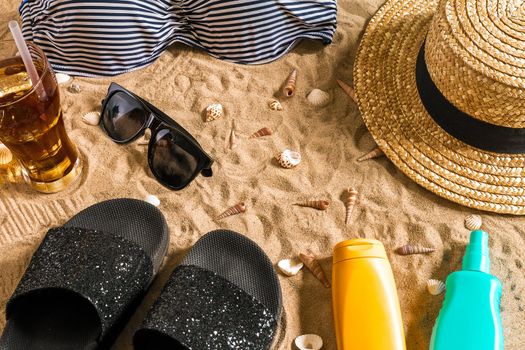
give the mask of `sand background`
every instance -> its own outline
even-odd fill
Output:
[[[427,349],[433,324],[444,298],[427,294],[425,284],[428,278],[446,279],[447,274],[459,268],[469,232],[463,227],[463,218],[473,211],[442,199],[413,183],[384,158],[358,164],[356,158],[374,146],[355,104],[336,86],[336,77],[352,82],[352,66],[360,35],[367,21],[381,4],[380,0],[339,1],[338,28],[334,43],[327,47],[311,42],[303,42],[281,60],[261,66],[242,66],[216,60],[199,51],[177,44],[149,67],[111,79],[75,79],[82,89],[81,94],[71,94],[64,84],[61,89],[66,128],[86,159],[83,175],[79,182],[59,194],[45,195],[29,191],[19,178],[8,182],[6,169],[0,170],[0,330],[4,325],[5,304],[21,277],[32,254],[50,227],[60,225],[81,209],[102,200],[119,197],[145,198],[148,193],[161,199],[160,209],[167,218],[171,236],[170,250],[159,278],[113,349],[131,349],[131,336],[178,262],[200,236],[219,227],[241,232],[258,243],[274,262],[308,251],[320,258],[325,271],[330,274],[332,247],[341,240],[359,237],[379,239],[385,244],[396,278],[406,335],[408,349]],[[197,138],[206,151],[216,159],[212,178],[199,177],[184,191],[172,192],[159,185],[147,170],[146,147],[135,144],[120,146],[113,143],[98,128],[86,125],[80,119],[84,113],[99,109],[110,81],[115,81],[145,98],[173,117]],[[485,228],[491,233],[492,272],[503,282],[502,314],[507,349],[523,349],[525,345],[525,257],[525,218],[482,213]],[[281,336],[274,349],[294,349],[293,339],[300,334],[317,333],[323,337],[326,350],[335,349],[330,290],[325,288],[307,271],[290,278],[280,275],[285,311]],[[269,111],[266,101],[276,94],[289,72],[296,66],[299,71],[297,96],[283,102],[284,112]],[[228,139],[233,119],[240,133],[249,134],[264,126],[277,131],[269,138],[253,140],[238,138],[238,148],[229,150]],[[272,158],[285,148],[299,150],[304,159],[296,169],[281,169]],[[361,192],[349,226],[344,226],[344,205],[340,197],[349,185]],[[432,255],[402,257],[393,253],[394,249],[408,242],[432,246],[438,249]],[[320,88],[332,94],[331,103],[323,108],[312,108],[304,98],[312,88]],[[333,203],[325,212],[291,206],[295,201],[308,198],[327,198]],[[226,118],[209,123],[203,123],[202,110],[216,100],[226,108]],[[247,213],[216,222],[213,217],[238,201],[246,201]],[[0,21],[15,17],[19,0],[7,0],[0,3]]]

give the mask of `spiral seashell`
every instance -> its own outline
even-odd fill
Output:
[[[244,202],[241,202],[231,207],[218,216],[216,219],[219,220],[223,219],[230,216],[238,214],[243,213],[246,211],[246,207]]]
[[[261,129],[260,129],[251,135],[250,138],[258,138],[266,136],[269,136],[273,134],[273,131],[269,128],[265,127]]]
[[[482,226],[482,220],[480,216],[475,214],[470,214],[465,218],[464,223],[465,228],[471,231],[480,230]]]
[[[353,88],[344,82],[338,79],[337,78],[337,82],[338,84],[345,93],[357,104],[357,97]]]
[[[357,162],[362,162],[368,160],[384,156],[384,152],[378,147],[375,147],[375,148],[358,158]]]
[[[224,111],[223,106],[219,103],[213,103],[206,108],[206,122],[209,122],[215,120],[224,116]]]
[[[272,100],[269,100],[268,105],[271,110],[282,111],[283,109],[282,105],[281,104],[278,100],[274,99],[270,99]]]
[[[77,83],[73,83],[66,89],[71,93],[79,93],[81,92],[81,88],[80,85],[76,84]]]
[[[446,287],[445,283],[439,280],[433,279],[431,279],[427,281],[427,288],[428,292],[432,295],[438,295],[444,292],[446,288]]]
[[[298,165],[301,161],[301,155],[297,152],[286,149],[283,152],[276,156],[276,158],[280,165],[284,168],[292,168]]]
[[[296,346],[299,350],[320,350],[323,346],[323,341],[321,337],[315,334],[306,334],[304,335],[298,336],[294,341],[294,342]]]
[[[93,112],[86,113],[82,118],[82,121],[86,124],[94,126],[98,125],[100,121],[101,116],[99,112],[97,112],[93,111]]]
[[[308,207],[320,210],[325,210],[329,207],[330,203],[328,200],[308,200],[294,204],[296,205],[306,207]]]
[[[5,165],[11,162],[13,158],[13,156],[11,152],[4,144],[0,143],[0,165]]]
[[[292,97],[295,93],[296,87],[297,71],[295,68],[290,74],[282,91],[284,96],[288,97]]]
[[[314,89],[308,94],[307,99],[307,101],[312,105],[317,107],[321,107],[327,105],[330,100],[330,94],[322,90],[318,89]]]
[[[425,247],[416,245],[416,246],[408,244],[398,248],[396,251],[399,255],[403,255],[422,254],[427,254],[435,251],[435,249],[433,248]]]
[[[295,275],[303,268],[304,264],[300,261],[297,259],[283,259],[279,261],[277,265],[280,271],[287,276],[293,276]]]
[[[150,195],[146,196],[145,201],[157,207],[160,205],[160,201],[159,198],[154,195],[148,194]]]
[[[313,256],[301,253],[300,255],[299,253],[299,258],[303,263],[306,268],[311,271],[311,272],[326,288],[330,288],[330,283],[326,277],[326,276],[319,262]]]
[[[348,224],[350,220],[351,213],[357,201],[358,193],[354,188],[350,187],[347,190],[347,194],[345,202],[346,209],[345,224]]]
[[[56,73],[55,75],[57,83],[59,84],[63,84],[68,82],[72,79],[70,75],[62,73]]]

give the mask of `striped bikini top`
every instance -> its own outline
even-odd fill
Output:
[[[56,71],[75,75],[90,76],[107,76],[127,72],[144,66],[156,60],[171,43],[178,42],[202,49],[214,57],[242,64],[260,64],[270,62],[284,55],[302,38],[321,40],[325,44],[331,43],[336,27],[336,0],[305,0],[301,1],[283,0],[78,0],[25,0],[20,7],[24,35],[27,41],[32,41],[42,48]]]

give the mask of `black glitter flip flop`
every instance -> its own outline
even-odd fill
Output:
[[[269,349],[275,336],[282,309],[281,291],[278,279],[270,260],[257,244],[240,234],[225,230],[219,230],[208,233],[200,239],[185,258],[179,267],[175,269],[159,297],[134,337],[134,350],[170,350],[179,349],[210,350],[229,349],[258,350]]]
[[[87,350],[108,348],[140,301],[157,272],[168,247],[169,236],[166,222],[161,212],[149,203],[132,199],[115,199],[96,204],[82,211],[72,218],[62,227],[50,229],[34,255],[23,277],[6,307],[7,324],[0,341],[0,350]]]

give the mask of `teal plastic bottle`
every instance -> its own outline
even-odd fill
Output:
[[[490,274],[490,264],[488,244],[488,234],[482,230],[471,231],[469,246],[467,246],[462,265],[462,270],[450,274],[446,281],[446,293],[442,308],[437,319],[434,327],[429,350],[504,350],[503,329],[500,314],[500,301],[502,289],[500,281]]]

